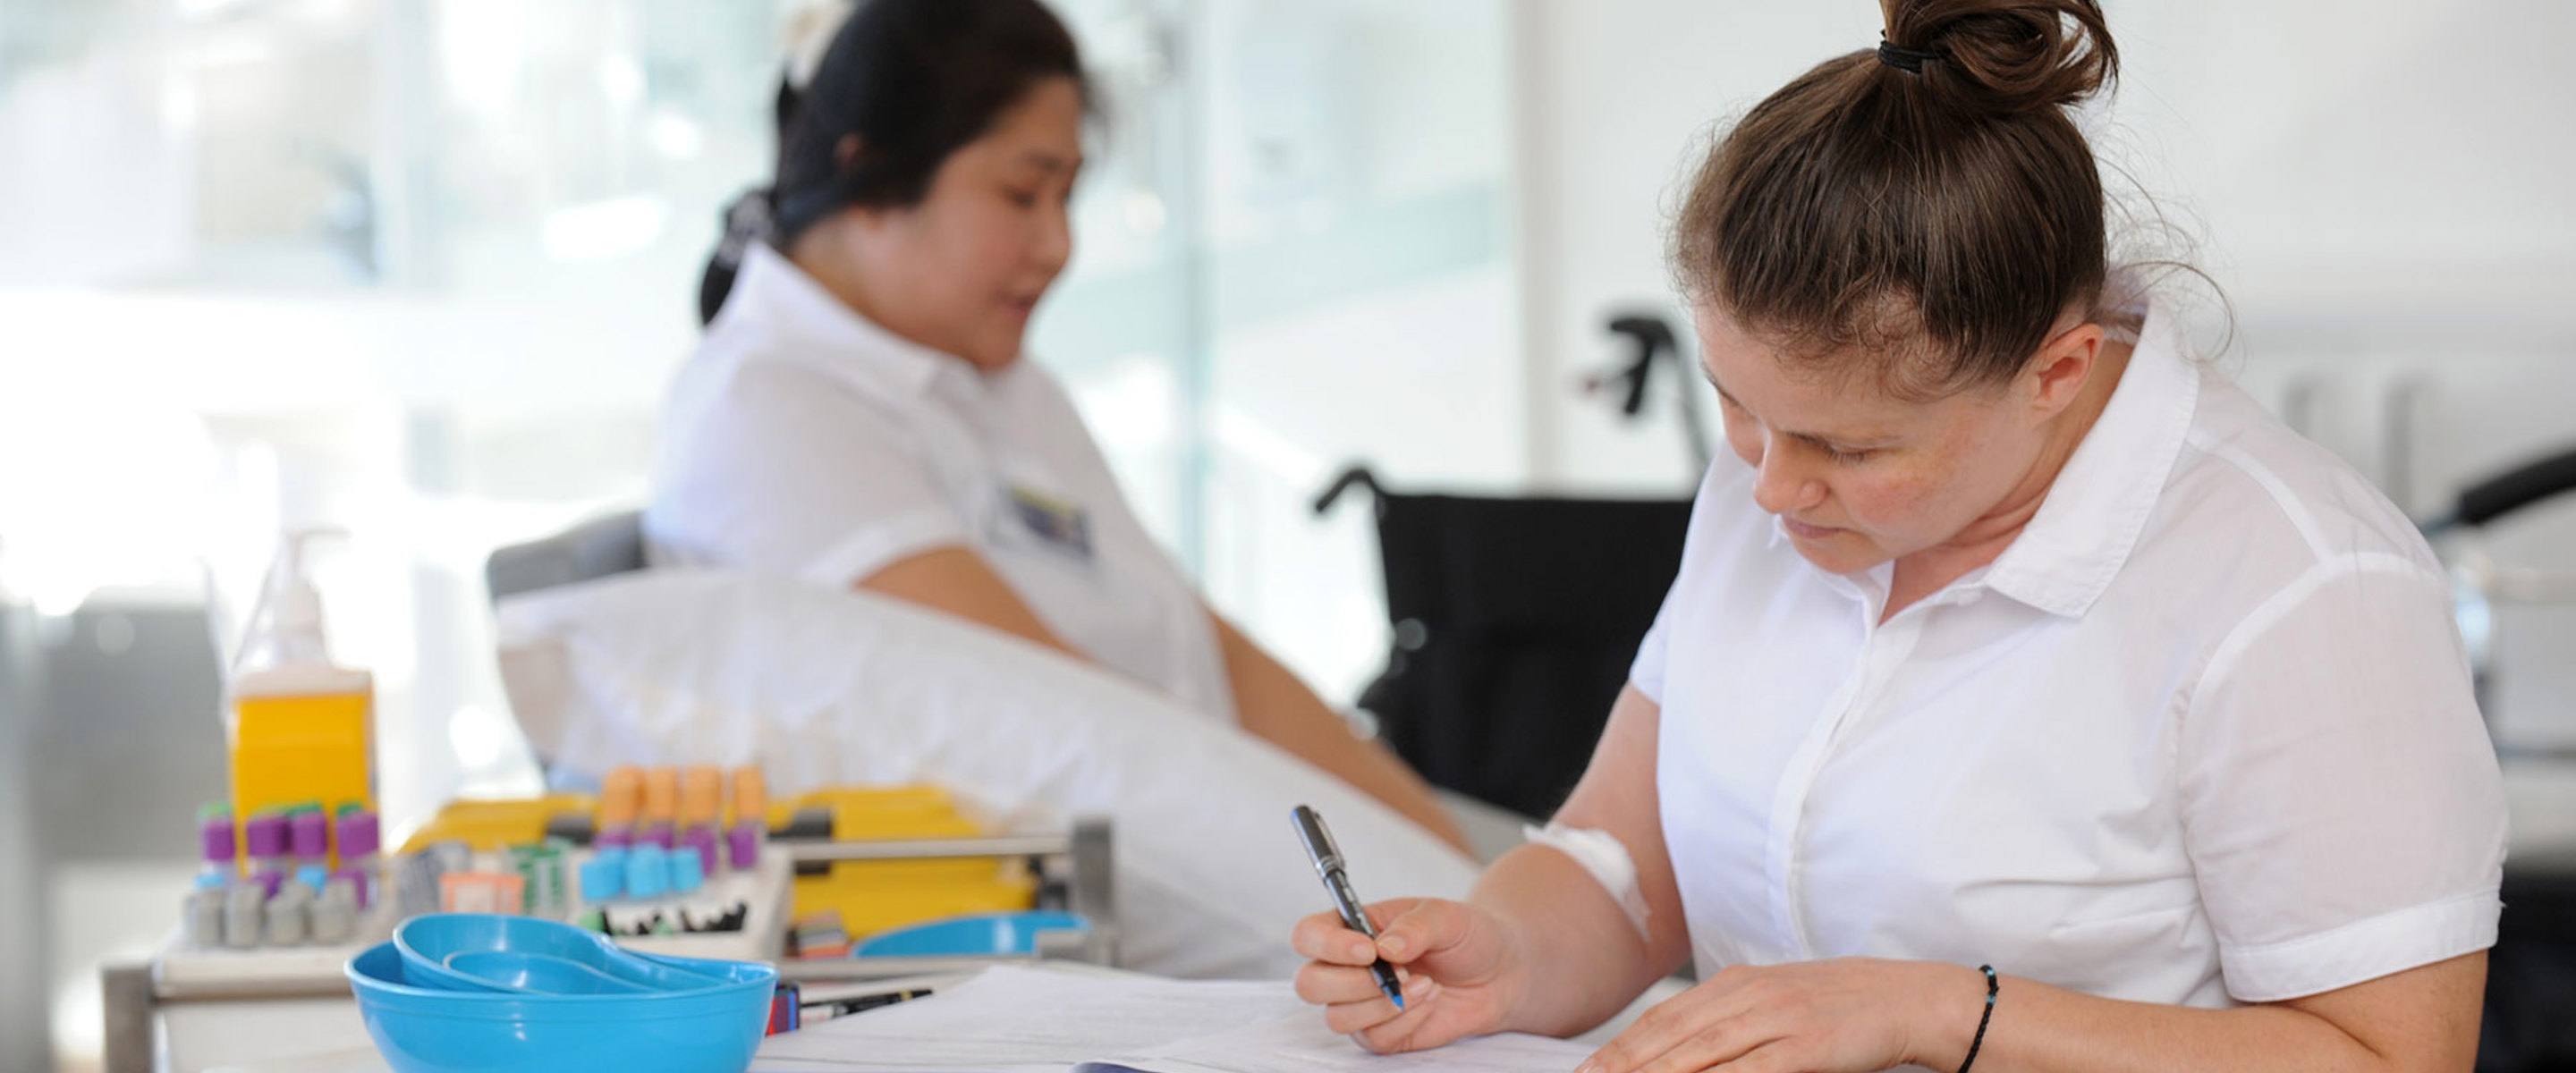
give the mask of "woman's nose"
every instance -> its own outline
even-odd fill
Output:
[[[1774,444],[1766,446],[1757,465],[1753,495],[1758,508],[1775,515],[1786,514],[1809,507],[1821,498],[1821,485],[1799,470],[1788,458],[1792,453]]]
[[[1039,231],[1033,251],[1033,259],[1051,274],[1060,272],[1069,261],[1072,249],[1072,241],[1068,208],[1060,205],[1038,225]]]

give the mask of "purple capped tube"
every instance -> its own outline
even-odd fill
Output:
[[[255,815],[244,825],[244,836],[250,869],[250,878],[264,887],[265,897],[274,898],[290,872],[288,818],[284,815],[272,812]]]
[[[327,869],[329,865],[329,818],[317,808],[289,813],[289,826],[291,851],[298,866],[312,866]]]
[[[711,825],[693,825],[683,833],[676,848],[688,848],[697,850],[697,858],[703,870],[711,872],[718,866],[717,848],[718,840],[716,830]]]
[[[352,878],[357,909],[362,911],[373,904],[372,895],[380,865],[380,827],[376,815],[361,808],[344,810],[337,822],[337,841],[341,869],[336,874]]]
[[[200,813],[201,857],[202,861],[197,888],[207,889],[227,886],[239,878],[237,835],[230,811],[216,806],[211,806]]]

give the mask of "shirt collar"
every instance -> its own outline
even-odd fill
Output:
[[[2199,371],[2186,355],[2179,326],[2158,307],[2150,305],[2127,367],[2106,407],[2053,482],[2038,511],[1986,574],[1985,587],[2053,615],[2081,617],[2108,587],[2133,550],[2165,486],[2191,425],[2198,397]]]
[[[901,337],[856,312],[766,243],[750,243],[722,314],[750,317],[785,340],[805,345],[758,348],[756,356],[805,365],[898,399],[926,393],[943,378],[967,369],[963,361]]]

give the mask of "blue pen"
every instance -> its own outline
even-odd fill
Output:
[[[1373,939],[1377,936],[1347,878],[1344,861],[1318,813],[1309,806],[1299,805],[1292,812],[1294,823],[1306,850],[1346,926]],[[1405,1007],[1402,989],[1393,967],[1380,956],[1369,966],[1379,988],[1400,1011]]]

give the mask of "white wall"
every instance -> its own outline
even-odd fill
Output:
[[[1755,101],[1816,61],[1874,42],[1879,18],[1869,2],[1769,4],[1730,0],[1526,0],[1520,5],[1519,168],[1525,336],[1531,343],[1532,473],[1543,487],[1687,495],[1695,477],[1678,440],[1664,420],[1622,425],[1606,403],[1578,397],[1581,377],[1613,361],[1618,349],[1603,327],[1617,309],[1673,306],[1661,251],[1668,213],[1715,120]]]
[[[2564,42],[2576,39],[2576,6],[2557,0],[2474,0],[2436,5],[2382,0],[2114,0],[2106,5],[2127,66],[2123,87],[2091,124],[2116,193],[2126,172],[2186,230],[2206,236],[2197,260],[2224,285],[2241,319],[2232,368],[2268,399],[2302,376],[2315,383],[2317,436],[2377,479],[2396,469],[2410,508],[2429,511],[2462,481],[2548,445],[2576,443],[2576,217],[2568,178],[2576,168],[2576,67],[2563,62]],[[1663,225],[1716,120],[1739,112],[1818,60],[1875,44],[1881,16],[1867,0],[1790,4],[1729,0],[1520,0],[1519,233],[1532,414],[1530,470],[1543,486],[1668,491],[1685,487],[1686,466],[1667,426],[1618,427],[1605,406],[1575,399],[1570,386],[1610,352],[1601,324],[1613,308],[1673,304],[1662,260]],[[2576,613],[2526,609],[2507,620],[2509,656],[2520,669],[2498,706],[2504,723],[2576,725]],[[2501,528],[2498,551],[2519,562],[2576,572],[2576,511],[2558,509]],[[2396,468],[2383,464],[2390,386],[2424,384],[2413,456]]]
[[[1512,488],[1524,483],[1522,354],[1508,246],[1509,200],[1502,193],[1511,164],[1507,11],[1487,0],[1238,0],[1208,5],[1202,41],[1210,82],[1202,120],[1211,318],[1206,375],[1203,587],[1214,605],[1241,622],[1330,701],[1348,702],[1382,666],[1388,649],[1376,541],[1367,508],[1355,497],[1327,520],[1313,518],[1308,504],[1344,465],[1366,461],[1395,489]]]

